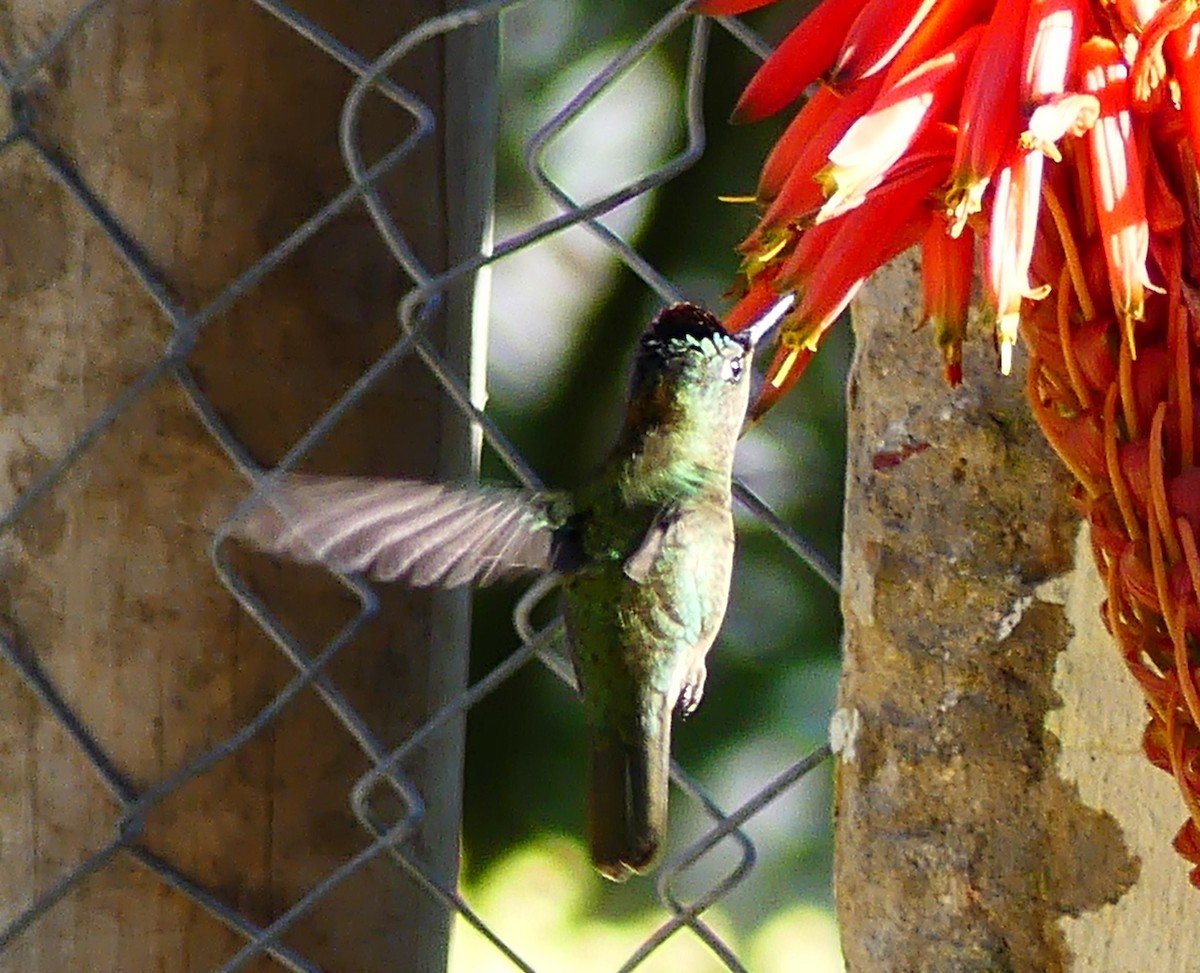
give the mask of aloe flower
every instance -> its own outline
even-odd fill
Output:
[[[1200,664],[1192,647],[1200,643],[1200,370],[1192,359],[1200,322],[1200,166],[1200,0],[825,0],[783,42],[752,79],[735,110],[735,121],[751,121],[779,112],[817,85],[767,161],[755,195],[762,219],[742,245],[738,301],[725,320],[737,331],[785,296],[794,293],[754,416],[764,413],[797,381],[848,303],[875,270],[910,245],[922,245],[924,309],[951,384],[959,383],[972,275],[978,261],[1002,371],[1008,372],[1020,343],[1028,350],[1028,399],[1043,431],[1079,483],[1077,495],[1108,590],[1104,617],[1147,701],[1144,753],[1177,781],[1187,820],[1173,842],[1200,887]],[[702,14],[734,14],[766,5],[765,0],[700,0]]]

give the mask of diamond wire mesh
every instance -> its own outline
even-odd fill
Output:
[[[179,383],[199,417],[233,462],[257,481],[265,475],[228,431],[187,369],[187,357],[202,329],[293,254],[305,241],[354,203],[365,202],[380,235],[413,284],[398,310],[402,336],[289,451],[280,468],[293,466],[399,359],[416,354],[436,377],[445,395],[482,427],[487,442],[526,486],[538,480],[500,430],[472,405],[467,389],[422,335],[422,328],[448,287],[486,266],[572,226],[584,226],[665,302],[682,299],[676,286],[598,218],[660,187],[697,162],[705,148],[701,103],[711,32],[725,30],[761,58],[770,48],[738,19],[700,20],[679,3],[592,78],[529,140],[524,157],[529,176],[560,206],[560,214],[496,243],[492,251],[436,272],[424,266],[388,213],[373,183],[401,163],[432,131],[437,121],[428,106],[386,77],[420,43],[494,19],[526,0],[491,0],[425,21],[370,62],[283,2],[252,0],[358,78],[343,105],[340,145],[351,184],[197,311],[189,314],[176,304],[138,244],[71,165],[40,139],[25,94],[32,78],[104,3],[90,0],[65,19],[31,55],[18,63],[0,64],[0,79],[10,98],[10,129],[0,136],[0,153],[24,145],[104,231],[146,291],[174,324],[174,334],[158,360],[136,378],[1,515],[0,532],[12,530],[36,501],[54,487],[119,417],[165,376]],[[476,915],[459,893],[427,872],[404,844],[423,815],[422,795],[402,771],[407,758],[438,730],[486,697],[534,659],[571,685],[570,666],[555,649],[556,623],[536,631],[529,616],[550,587],[536,583],[520,601],[513,616],[521,647],[389,752],[321,671],[353,636],[375,604],[371,588],[357,578],[344,580],[360,602],[359,616],[310,657],[223,559],[220,531],[212,553],[214,568],[297,671],[293,679],[250,721],[203,754],[139,793],[40,669],[35,652],[0,630],[0,655],[70,736],[123,810],[115,835],[102,847],[75,865],[0,932],[0,959],[6,948],[92,874],[124,855],[244,938],[244,947],[218,970],[231,973],[264,954],[292,971],[316,971],[319,967],[280,942],[285,932],[337,886],[372,859],[387,856],[448,910],[463,918],[521,971],[533,968]],[[312,687],[362,749],[372,768],[355,784],[349,800],[372,842],[323,878],[267,926],[259,926],[137,842],[149,810],[230,755],[271,725],[302,690]],[[553,180],[546,166],[546,154],[563,131],[649,51],[679,30],[690,36],[684,96],[687,138],[684,150],[663,165],[600,199],[581,204]],[[824,745],[761,786],[752,798],[733,810],[724,810],[676,764],[672,779],[712,819],[707,834],[669,859],[657,873],[657,894],[668,916],[620,968],[631,971],[678,930],[688,928],[733,972],[747,967],[702,916],[752,872],[757,850],[741,827],[830,756]],[[369,168],[359,151],[358,126],[365,99],[370,92],[382,95],[411,114],[417,129]],[[739,502],[827,584],[837,589],[837,571],[744,484],[735,486]],[[741,858],[735,868],[705,891],[686,900],[677,887],[679,878],[726,837],[736,840]],[[371,808],[377,789],[388,788],[407,811],[399,821],[382,821]]]

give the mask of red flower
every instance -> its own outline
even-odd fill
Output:
[[[1174,841],[1200,882],[1200,668],[1192,664],[1200,637],[1200,468],[1200,375],[1193,346],[1200,331],[1200,175],[1200,0],[827,0],[782,43],[751,83],[736,112],[744,120],[778,111],[819,78],[825,82],[773,152],[758,187],[763,220],[743,245],[741,299],[727,318],[730,328],[744,327],[786,294],[796,294],[753,416],[762,415],[794,384],[853,295],[879,266],[913,243],[922,243],[925,310],[952,384],[960,381],[976,240],[981,240],[985,301],[994,317],[1001,369],[1008,372],[1019,333],[1028,347],[1030,404],[1045,434],[1075,476],[1098,562],[1108,582],[1105,621],[1149,705],[1146,754],[1176,780],[1189,820]],[[698,9],[729,14],[763,4],[744,0],[705,0]]]

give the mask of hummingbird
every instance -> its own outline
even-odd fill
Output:
[[[786,298],[754,325],[734,335],[699,305],[680,303],[663,308],[643,333],[636,353],[627,411],[617,443],[596,475],[571,492],[288,474],[275,481],[263,501],[233,523],[231,534],[268,553],[386,582],[401,580],[414,587],[484,585],[517,575],[556,572],[560,576],[567,636],[583,705],[589,746],[588,833],[592,862],[602,875],[617,882],[653,869],[666,834],[672,715],[690,715],[703,697],[706,659],[726,614],[733,563],[732,471],[735,447],[745,421],[751,388],[751,360],[755,345],[784,315],[791,302]]]

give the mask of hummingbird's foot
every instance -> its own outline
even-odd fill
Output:
[[[706,677],[706,669],[702,659],[698,664],[693,666],[686,672],[676,707],[681,717],[686,717],[692,714],[700,703],[703,696]]]

